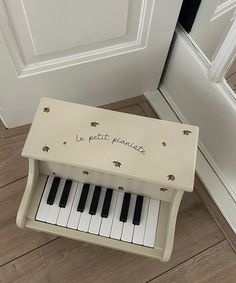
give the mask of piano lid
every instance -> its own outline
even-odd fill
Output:
[[[150,183],[155,183],[161,186],[188,191],[192,191],[194,178],[198,136],[198,127],[150,118],[117,112],[48,98],[42,98],[37,111],[27,139],[22,154],[23,156],[39,160],[53,162],[71,166],[74,166],[115,175],[121,175],[125,177],[143,181]]]

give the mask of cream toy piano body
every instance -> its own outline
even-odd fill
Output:
[[[121,250],[157,258],[163,261],[167,261],[171,254],[173,243],[176,220],[180,202],[184,191],[193,191],[198,133],[197,127],[100,109],[47,98],[42,98],[25,145],[22,155],[29,158],[29,172],[27,186],[17,216],[17,225],[21,228],[25,227],[38,230]]]

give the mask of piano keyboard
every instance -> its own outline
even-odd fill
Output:
[[[68,180],[57,177],[48,176],[35,218],[39,221],[97,235],[127,242],[153,248],[154,246],[159,213],[160,201],[139,195],[136,195],[90,184]]]

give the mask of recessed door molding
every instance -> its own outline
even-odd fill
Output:
[[[126,23],[118,23],[123,26],[117,32],[117,39],[114,32],[114,38],[102,38],[101,42],[93,42],[79,46],[66,46],[69,48],[62,50],[53,50],[52,44],[48,50],[41,46],[40,39],[37,47],[35,39],[35,31],[31,29],[31,23],[27,14],[27,10],[25,4],[29,3],[22,0],[16,4],[15,0],[10,1],[0,0],[0,26],[12,59],[18,77],[23,77],[77,65],[119,55],[138,51],[146,48],[148,41],[149,32],[152,20],[153,11],[156,0],[142,0],[138,1],[128,0],[123,0],[120,2],[127,2],[122,7],[127,15],[124,16],[123,21]],[[17,33],[17,21],[21,22],[22,30],[21,38],[25,41],[19,42],[20,37]],[[18,5],[18,15],[13,17],[12,7],[9,3],[15,1],[14,5]],[[138,15],[138,21],[134,20]],[[128,4],[128,11],[126,9]]]

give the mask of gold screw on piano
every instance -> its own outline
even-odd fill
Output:
[[[174,181],[175,180],[175,176],[172,174],[171,174],[167,176],[168,178],[168,180]]]
[[[90,125],[90,126],[95,127],[98,125],[99,125],[99,123],[94,121],[95,122],[91,122]]]
[[[164,192],[169,190],[166,188],[159,188],[161,189],[159,190]]]
[[[188,135],[192,133],[190,130],[184,130],[183,133],[183,135]]]
[[[49,113],[50,112],[50,108],[48,107],[44,107],[43,110],[43,112]]]
[[[119,167],[120,168],[122,164],[120,163],[122,162],[116,161],[111,162],[116,166],[114,167]]]
[[[42,149],[44,152],[48,152],[50,149],[48,146],[44,146]]]

